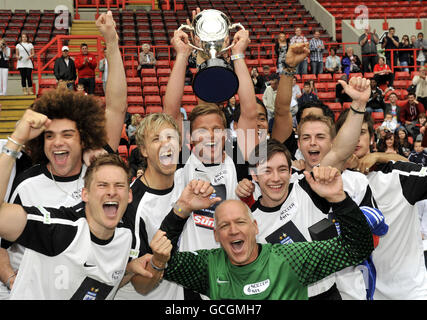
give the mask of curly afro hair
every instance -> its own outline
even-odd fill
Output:
[[[101,100],[91,95],[85,95],[63,88],[59,88],[45,93],[30,106],[32,110],[45,115],[50,119],[68,119],[74,121],[79,132],[82,146],[84,150],[89,149],[98,149],[107,145],[107,137],[105,127],[105,112]],[[48,160],[44,152],[44,135],[42,134],[28,143],[29,151],[34,163],[47,164]]]

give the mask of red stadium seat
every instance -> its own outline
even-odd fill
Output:
[[[143,89],[142,94],[143,92],[143,96],[158,95],[160,94],[160,91],[158,86],[144,86]]]
[[[318,97],[321,101],[326,102],[335,102],[336,95],[335,92],[318,92]]]
[[[321,82],[328,82],[333,80],[332,75],[328,73],[324,74],[318,74],[318,81]]]
[[[341,103],[337,102],[328,102],[330,103],[325,103],[332,111],[336,112],[336,111],[340,112],[342,111],[342,107]]]
[[[145,96],[144,101],[145,107],[147,108],[149,106],[160,106],[162,105],[162,101],[160,96],[158,95],[153,95],[151,96]]]
[[[144,69],[141,69],[141,77],[156,77],[156,70],[154,68],[146,69],[142,68]]]
[[[143,77],[142,80],[142,85],[145,86],[156,86],[158,85],[157,78],[158,77]]]
[[[384,116],[383,112],[372,112],[371,114],[372,118],[374,121],[374,123],[382,123],[384,120]]]
[[[162,107],[160,106],[148,106],[146,109],[146,113],[147,115],[153,113],[162,113],[163,111]]]
[[[145,113],[145,111],[143,107],[134,106],[130,106],[127,108],[127,112],[131,114],[139,114],[143,116]]]

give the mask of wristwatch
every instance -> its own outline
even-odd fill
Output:
[[[17,151],[12,150],[5,146],[3,146],[2,149],[2,153],[4,153],[13,158],[18,159],[22,156],[22,153]]]

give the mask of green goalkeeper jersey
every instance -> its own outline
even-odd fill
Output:
[[[361,211],[348,196],[343,202],[332,205],[342,231],[340,236],[325,241],[299,242],[286,245],[278,244],[269,244],[259,245],[259,255],[255,261],[245,266],[238,266],[231,264],[224,249],[199,250],[194,252],[175,252],[172,256],[164,276],[168,280],[174,281],[190,289],[208,296],[212,299],[254,299],[259,300],[270,299],[274,300],[283,299],[308,299],[307,285],[315,282],[330,274],[352,265],[356,265],[363,261],[369,255],[373,249],[372,233]],[[177,218],[170,215],[165,220],[161,227],[170,237],[176,239],[178,227]],[[164,224],[170,217],[169,227]]]

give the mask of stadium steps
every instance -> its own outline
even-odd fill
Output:
[[[35,95],[26,96],[0,96],[0,104],[1,108],[0,115],[0,139],[4,139],[13,132],[16,123],[22,116],[24,112],[34,101],[36,97]]]
[[[97,28],[94,20],[74,20],[72,26],[70,30],[70,35],[76,35],[83,36],[87,35],[96,36],[101,36],[101,34]],[[96,39],[71,39],[69,42],[71,52],[80,52],[80,43],[87,43],[89,47],[96,46]],[[102,40],[102,46],[104,43]]]

